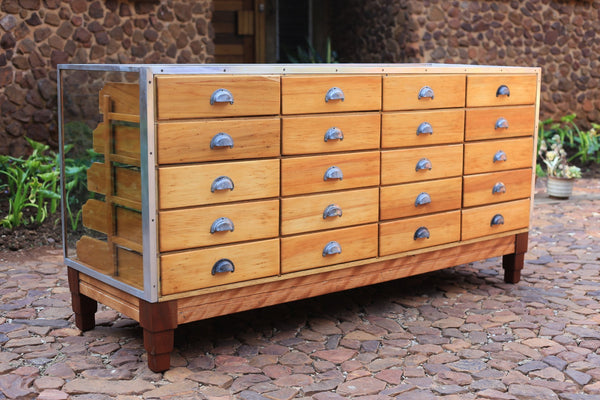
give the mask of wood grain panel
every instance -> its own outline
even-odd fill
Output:
[[[223,203],[236,201],[275,197],[279,195],[279,160],[258,160],[211,164],[168,167],[159,168],[158,174],[159,180],[159,201],[161,209]],[[227,176],[234,182],[234,190],[217,190],[211,193],[211,186],[214,180],[221,176]]]
[[[453,211],[418,217],[403,219],[391,222],[380,223],[379,231],[379,255],[384,256],[437,245],[458,241],[460,240],[460,211]],[[415,239],[415,232],[424,226],[429,232],[429,238],[421,238]]]
[[[377,224],[373,224],[356,227],[345,228],[282,238],[281,243],[281,273],[286,273],[367,258],[376,257],[377,253]],[[331,241],[335,241],[341,246],[341,253],[323,256],[324,247]]]
[[[281,77],[282,114],[291,114],[322,113],[358,111],[372,111],[379,110],[381,106],[381,77],[376,75],[308,75],[289,76],[289,75]],[[326,95],[330,89],[335,87],[342,89],[344,96],[344,100],[332,100],[326,101]]]
[[[122,168],[114,168],[114,194],[132,202],[141,202],[141,181],[140,172],[134,169]],[[105,177],[106,171],[103,163],[93,163],[87,171],[87,186],[89,191],[101,194],[108,194]]]
[[[293,154],[308,154],[360,150],[378,149],[380,140],[380,116],[378,112],[369,114],[358,114],[328,115],[293,117],[283,117],[282,122],[282,154],[288,155]],[[332,128],[337,128],[343,133],[343,140],[325,140],[325,133]]]
[[[423,146],[439,144],[454,143],[459,143],[463,141],[464,123],[465,118],[463,109],[451,109],[446,110],[403,112],[384,113],[382,116],[382,130],[381,136],[382,148]],[[418,128],[422,123],[430,123],[433,133],[431,134],[417,134]]]
[[[205,120],[197,121],[166,123],[158,123],[157,128],[157,140],[158,162],[162,164],[225,160],[249,159],[254,158],[277,157],[280,152],[280,118],[237,118],[235,119]],[[211,147],[211,141],[218,133],[227,133],[233,141],[233,147]]]
[[[140,138],[139,127],[126,125],[112,124],[108,129],[112,129],[113,139],[113,153],[130,157],[140,160]],[[103,129],[105,129],[105,124],[109,124],[109,122],[102,122],[93,132],[93,150],[99,153],[104,153],[105,149],[104,146]]]
[[[142,216],[141,212],[121,207],[115,207],[116,225],[116,235],[137,244],[141,246],[143,242],[142,223]]]
[[[374,222],[378,221],[378,206],[379,192],[377,188],[366,189],[287,198],[281,199],[281,233],[284,235],[337,228]],[[323,218],[324,209],[331,204],[337,205],[342,211],[342,216]]]
[[[532,162],[533,138],[521,138],[517,139],[511,139],[477,142],[465,143],[464,174],[475,174],[487,172],[501,171],[513,169],[517,169],[530,167]],[[506,156],[506,161],[494,161],[494,157],[499,152],[504,152]]]
[[[525,198],[529,197],[531,193],[532,168],[519,170],[464,176],[463,193],[463,207],[469,207]],[[493,193],[494,186],[501,182],[505,188],[505,192]]]
[[[245,241],[277,237],[279,233],[279,200],[271,200],[267,201],[239,203],[207,207],[164,211],[159,212],[159,227],[160,251],[167,251]],[[212,223],[220,217],[230,218],[234,225],[234,230],[221,232],[210,233]]]
[[[143,265],[143,258],[141,254],[118,247],[116,248],[117,266],[117,272],[114,277],[122,282],[139,289],[143,289],[144,278]]]
[[[460,143],[459,145],[453,145],[430,147],[424,147],[385,151],[381,151],[381,184],[386,185],[444,178],[458,176],[462,175],[463,167],[463,147]],[[431,162],[431,170],[425,169],[416,170],[417,163],[424,158]]]
[[[106,82],[99,93],[99,98],[106,96],[110,97],[110,112],[119,113],[135,115],[139,115],[139,85],[135,83]],[[103,112],[109,111],[109,110],[103,110]]]
[[[264,241],[254,242],[196,250],[161,255],[161,294],[165,295],[184,292],[192,290],[265,277],[279,274],[279,238]],[[222,258],[229,259],[235,266],[236,271],[212,274],[213,265]]]
[[[409,75],[391,75],[383,77],[383,111],[400,110],[416,110],[440,108],[445,108],[464,107],[465,103],[465,75],[424,74],[424,75],[413,74]],[[433,99],[428,97],[419,98],[420,89],[427,86],[433,90],[434,95]]]
[[[462,211],[462,240],[467,240],[513,230],[528,227],[530,218],[529,214],[530,210],[530,203],[529,199],[524,199],[515,201],[486,206],[471,208]],[[501,215],[504,221],[503,224],[495,225],[491,225],[491,221],[495,215]]]
[[[467,107],[478,107],[493,106],[534,104],[537,92],[536,87],[536,82],[537,76],[533,74],[519,75],[499,74],[497,75],[468,75],[467,80]],[[498,88],[502,85],[508,86],[510,92],[510,96],[502,95],[497,95]]]
[[[380,199],[380,220],[392,219],[433,213],[461,208],[462,183],[460,177],[454,178],[398,185],[382,187]],[[421,193],[425,193],[430,196],[431,202],[426,204],[416,205],[416,199]]]
[[[76,245],[77,259],[97,271],[107,275],[113,275],[115,270],[114,262],[112,258],[111,252],[108,244],[104,241],[83,235]]]
[[[108,212],[107,205],[105,202],[94,199],[88,199],[82,208],[82,222],[84,226],[90,229],[106,234],[108,233],[110,226],[110,221],[107,220]]]
[[[217,76],[204,75],[200,76],[169,75],[156,77],[157,91],[157,114],[159,120],[232,116],[271,115],[279,114],[280,106],[280,83],[279,76],[247,76],[243,75]],[[212,93],[221,88],[229,90],[233,96],[235,103],[210,103]]]
[[[472,140],[498,139],[521,136],[529,136],[533,135],[536,120],[535,115],[535,106],[530,106],[511,107],[477,108],[466,110],[465,140],[471,141]],[[500,118],[505,119],[509,128],[496,128],[497,123]]]
[[[379,184],[379,152],[363,152],[365,153],[337,154],[319,156],[288,158],[282,160],[281,191],[283,196],[329,191],[375,186]],[[332,179],[324,180],[325,172],[332,167],[337,167],[343,172],[343,179]]]

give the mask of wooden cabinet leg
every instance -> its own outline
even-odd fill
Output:
[[[177,325],[177,302],[175,301],[152,303],[140,300],[140,324],[143,328],[144,340],[144,347],[147,352],[148,362],[148,367],[155,372],[162,372],[170,369],[170,355],[174,347],[174,332]]]
[[[516,234],[515,241],[515,253],[508,254],[503,256],[504,279],[506,283],[518,283],[520,280],[521,274],[524,264],[524,258],[528,245],[528,232]]]
[[[94,300],[80,293],[79,286],[79,272],[75,269],[68,267],[68,279],[72,302],[72,307],[75,317],[75,323],[78,328],[83,331],[93,330],[95,326],[95,314],[97,310],[97,301]]]

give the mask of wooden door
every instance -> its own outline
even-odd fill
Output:
[[[214,9],[212,21],[215,32],[215,63],[265,63],[265,0],[213,0]]]

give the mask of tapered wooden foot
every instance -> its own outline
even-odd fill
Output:
[[[176,301],[152,303],[140,300],[140,324],[143,328],[144,340],[144,347],[147,352],[148,362],[148,367],[155,372],[162,372],[170,369],[170,355],[174,347],[174,331],[177,326],[177,305]]]
[[[521,274],[524,264],[524,258],[528,245],[528,234],[526,231],[525,233],[517,234],[515,238],[515,253],[508,254],[503,256],[504,279],[506,283],[518,283],[520,280]]]
[[[98,306],[98,302],[80,293],[79,286],[79,271],[69,267],[68,272],[69,288],[70,288],[72,303],[72,307],[75,317],[75,324],[81,331],[86,331],[94,329],[95,325],[95,315]]]

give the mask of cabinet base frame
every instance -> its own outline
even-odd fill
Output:
[[[174,349],[174,330],[180,324],[321,295],[416,275],[489,258],[502,256],[505,283],[519,283],[529,233],[523,232],[511,235],[410,256],[405,256],[390,260],[373,262],[344,269],[324,271],[304,276],[287,279],[283,277],[273,281],[245,287],[225,289],[221,291],[154,303],[147,302],[112,287],[69,267],[68,275],[76,326],[83,331],[94,329],[95,323],[94,315],[97,310],[97,302],[101,302],[139,322],[143,329],[144,345],[148,355],[148,367],[156,373],[170,368],[170,354]]]

